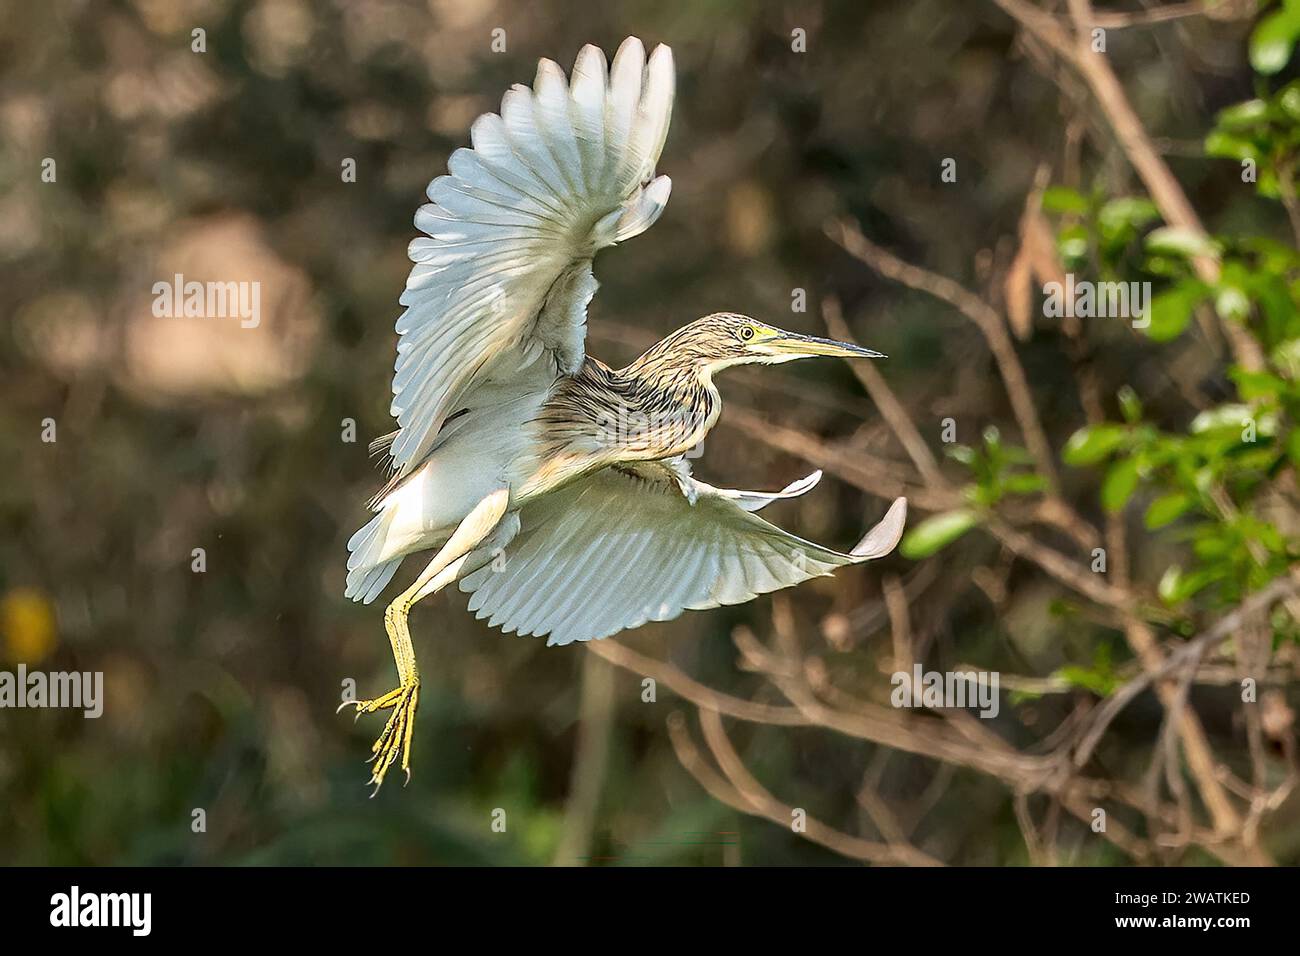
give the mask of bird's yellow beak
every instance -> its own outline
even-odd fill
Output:
[[[827,356],[851,358],[886,358],[882,353],[855,345],[828,339],[777,330],[773,330],[773,335],[756,344],[773,355],[795,358],[800,357]]]

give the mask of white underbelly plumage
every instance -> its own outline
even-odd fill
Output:
[[[575,379],[556,378],[543,361],[536,361],[523,382],[517,377],[481,383],[466,398],[467,410],[447,421],[428,460],[384,500],[359,563],[372,566],[418,551],[441,546],[468,513],[489,494],[506,486],[510,492],[509,510],[516,511],[530,500],[602,468],[619,462],[668,457],[695,445],[717,420],[718,402],[711,402],[701,421],[682,420],[689,426],[680,435],[656,433],[647,445],[646,436],[589,420],[594,404],[582,401]]]
[[[477,416],[472,410],[448,426],[448,438],[434,450],[428,461],[384,501],[383,510],[392,512],[381,560],[436,546],[447,538],[463,518],[487,495],[505,486],[510,490],[510,510],[515,510],[532,499],[615,460],[611,448],[602,448],[594,435],[588,440],[566,441],[560,454],[536,421],[536,412],[543,402],[535,397],[504,409],[499,405],[492,407],[490,415]]]

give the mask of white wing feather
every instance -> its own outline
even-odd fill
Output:
[[[461,590],[472,593],[469,608],[492,625],[522,635],[550,635],[548,645],[598,639],[625,629],[677,617],[684,610],[737,604],[845,566],[881,557],[892,551],[901,536],[906,512],[905,499],[897,499],[879,524],[847,555],[793,536],[751,513],[774,498],[805,492],[816,481],[812,475],[775,496],[718,489],[656,462],[629,471],[606,469],[524,506],[520,513],[521,530],[504,552],[504,563],[489,563],[460,581]]]
[[[607,78],[604,53],[589,45],[579,53],[570,83],[556,64],[542,59],[533,88],[517,85],[504,95],[500,115],[485,114],[471,126],[472,149],[459,149],[449,158],[449,174],[433,180],[427,191],[430,202],[418,211],[414,222],[425,235],[409,245],[413,268],[400,301],[406,308],[396,325],[399,338],[391,411],[400,426],[392,447],[393,467],[401,475],[414,470],[426,456],[447,416],[476,381],[497,371],[515,372],[549,354],[559,373],[573,373],[583,361],[587,304],[596,289],[590,263],[597,250],[638,234],[655,222],[667,202],[671,181],[653,174],[667,133],[674,92],[672,51],[660,45],[647,62],[641,41],[631,37],[621,45]]]

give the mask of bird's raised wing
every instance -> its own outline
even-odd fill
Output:
[[[667,133],[674,92],[672,51],[660,45],[648,60],[638,38],[622,43],[607,74],[604,53],[589,44],[579,53],[570,82],[554,61],[541,60],[533,88],[516,85],[504,96],[501,113],[481,116],[471,127],[472,148],[457,149],[448,160],[449,175],[432,180],[427,192],[430,202],[418,211],[414,223],[427,236],[412,241],[409,252],[414,265],[400,301],[407,308],[396,324],[399,340],[391,411],[400,426],[390,449],[397,474],[408,474],[425,458],[441,427],[469,387],[483,375],[513,374],[548,354],[560,375],[575,372],[583,360],[587,304],[596,289],[590,263],[597,250],[641,233],[656,220],[667,202],[671,181],[653,174]]]
[[[494,626],[523,635],[549,635],[550,646],[605,637],[623,629],[675,618],[684,610],[731,605],[832,572],[836,568],[881,557],[893,550],[903,532],[906,499],[897,498],[881,522],[847,555],[788,534],[741,506],[760,496],[714,488],[660,463],[645,463],[629,469],[608,468],[525,505],[520,512],[521,530],[498,560],[461,579],[460,588],[473,594],[468,607]]]

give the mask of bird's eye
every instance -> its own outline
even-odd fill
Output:
[[[741,328],[739,335],[744,341],[748,341],[752,339],[755,333],[752,327],[747,326]]]

